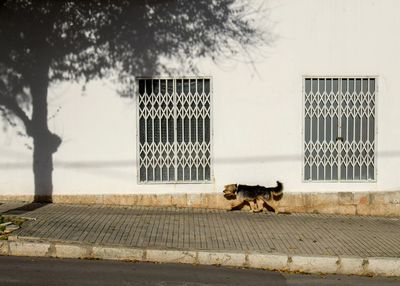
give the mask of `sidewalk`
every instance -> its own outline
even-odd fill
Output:
[[[62,205],[58,204],[38,205],[33,204],[25,206],[21,203],[6,203],[0,205],[0,214],[33,217],[37,220],[25,222],[22,228],[13,233],[6,245],[0,246],[0,253],[12,255],[23,255],[91,258],[208,264],[213,264],[316,273],[337,273],[400,276],[400,218],[364,217],[312,214],[286,214],[278,215],[267,213],[255,214],[241,211],[229,212],[218,210],[163,208],[102,206]]]

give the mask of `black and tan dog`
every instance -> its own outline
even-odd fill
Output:
[[[225,198],[232,201],[230,211],[244,205],[247,201],[250,207],[250,211],[255,212],[259,212],[263,211],[264,203],[266,204],[267,209],[275,210],[270,204],[274,199],[279,200],[282,195],[283,185],[281,182],[277,181],[277,187],[269,187],[269,188],[258,185],[254,186],[235,184],[226,185],[223,192]]]

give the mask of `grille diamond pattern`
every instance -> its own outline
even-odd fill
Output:
[[[306,78],[304,84],[304,179],[312,181],[366,181],[375,179],[375,110],[376,78]]]
[[[159,79],[139,79],[138,107],[139,143],[139,178],[141,182],[209,182],[211,177],[211,130],[210,126],[211,114],[211,83],[209,78]]]

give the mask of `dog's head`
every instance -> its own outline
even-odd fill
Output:
[[[224,192],[224,197],[228,199],[232,199],[236,198],[237,186],[236,184],[228,184],[230,185],[225,185],[224,187],[223,194]]]

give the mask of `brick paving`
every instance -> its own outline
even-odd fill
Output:
[[[17,215],[36,218],[36,220],[26,222],[21,229],[13,233],[21,237],[34,237],[43,239],[140,248],[228,251],[241,252],[246,251],[308,255],[337,255],[367,257],[400,257],[400,218],[365,217],[313,214],[286,214],[278,215],[267,213],[255,214],[241,211],[229,212],[219,210],[164,208],[108,206],[93,206],[50,204],[46,205],[32,204],[23,206],[19,203],[0,204],[0,213]]]

